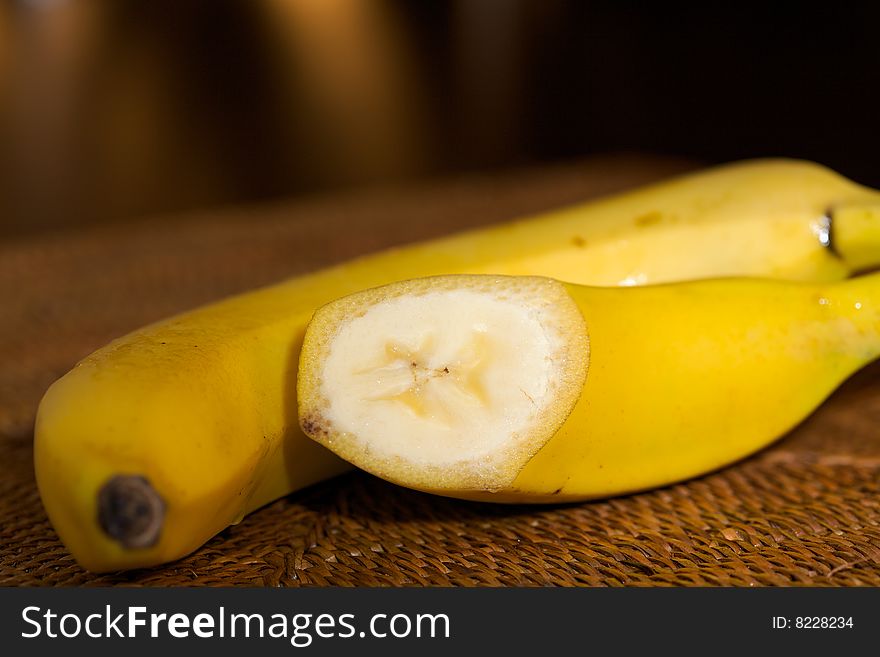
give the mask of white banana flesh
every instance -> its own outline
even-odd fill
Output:
[[[372,453],[372,458],[391,463],[405,458],[415,476],[440,476],[451,486],[492,488],[510,476],[509,468],[533,454],[535,444],[546,438],[543,429],[570,412],[580,386],[572,382],[585,376],[588,348],[582,316],[558,282],[531,277],[479,279],[455,276],[420,280],[409,286],[405,295],[395,296],[389,287],[358,297],[360,307],[336,307],[329,334],[321,337],[321,364],[317,381],[320,397],[327,402],[311,429],[321,424],[333,428],[336,441],[350,442],[346,448]],[[458,287],[458,280],[474,282],[470,287]]]

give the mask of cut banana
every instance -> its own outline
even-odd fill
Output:
[[[714,276],[759,276],[818,282],[840,280],[859,268],[880,265],[880,193],[855,184],[822,167],[808,162],[769,160],[730,165],[592,203],[372,255],[211,304],[134,331],[90,355],[49,388],[40,404],[35,428],[34,461],[36,479],[48,517],[63,543],[82,566],[95,572],[149,566],[178,559],[248,513],[277,498],[350,469],[350,465],[301,434],[297,418],[295,389],[302,336],[315,308],[347,294],[399,280],[440,274],[539,275],[590,285],[637,285]],[[387,341],[363,363],[363,369],[391,367],[372,395],[398,397],[406,413],[456,422],[453,410],[484,395],[500,403],[496,387],[480,388],[479,365],[471,360],[471,376],[448,388],[451,379],[428,383],[424,370],[413,389],[396,391],[386,376],[395,377],[394,349],[434,350],[430,345]],[[485,345],[466,342],[444,346],[444,357],[459,350],[463,368],[470,350],[482,352]],[[591,326],[590,383],[601,375],[592,342],[598,327]],[[492,360],[502,380],[521,374]],[[496,484],[501,475],[483,472],[476,479]],[[534,398],[535,380],[531,375],[523,389]],[[604,470],[589,476],[601,489]],[[533,347],[521,348],[521,367]],[[519,324],[520,336],[528,336],[528,322]],[[482,415],[485,422],[497,411],[493,407]],[[523,446],[535,437],[524,431]]]
[[[350,297],[348,303],[332,304],[317,313],[314,323],[320,334],[307,337],[310,349],[303,352],[303,361],[320,365],[304,369],[313,375],[299,381],[302,387],[320,391],[315,403],[303,409],[304,425],[310,434],[332,433],[334,450],[350,460],[368,458],[384,471],[396,464],[409,469],[409,480],[424,485],[441,481],[443,486],[492,490],[505,484],[548,437],[547,427],[558,425],[572,409],[586,374],[588,349],[586,330],[581,314],[561,283],[549,279],[456,276],[418,280]]]
[[[880,354],[880,273],[835,284],[798,284],[755,279],[726,279],[638,288],[595,288],[531,277],[453,276],[407,281],[351,295],[317,310],[306,331],[300,361],[298,394],[302,430],[349,462],[391,481],[417,489],[452,496],[495,501],[538,502],[584,499],[637,491],[699,475],[743,457],[768,444],[803,419],[847,376]]]

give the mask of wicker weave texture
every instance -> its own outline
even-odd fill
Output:
[[[32,473],[32,429],[36,406],[45,388],[82,356],[128,330],[204,302],[381,247],[509,218],[640,184],[685,169],[682,162],[641,158],[613,158],[405,189],[386,189],[288,204],[278,204],[37,237],[0,245],[0,515],[0,585],[250,585],[254,586],[559,585],[880,585],[880,434],[880,365],[863,370],[797,430],[764,452],[724,470],[684,484],[612,500],[551,507],[501,506],[455,501],[408,491],[356,472],[291,495],[251,515],[187,558],[155,569],[96,576],[80,569],[57,539],[41,506]]]

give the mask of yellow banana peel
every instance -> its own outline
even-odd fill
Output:
[[[317,307],[359,290],[410,278],[453,273],[547,276],[580,284],[624,286],[717,276],[761,276],[792,280],[835,281],[880,262],[880,195],[813,163],[772,159],[725,166],[603,200],[489,228],[380,253],[219,302],[151,325],[118,339],[83,360],[48,389],[40,405],[35,428],[35,473],[45,508],[59,536],[82,566],[96,572],[154,565],[180,558],[249,512],[281,496],[347,470],[351,466],[305,436],[299,428],[296,397],[297,367],[305,327]]]

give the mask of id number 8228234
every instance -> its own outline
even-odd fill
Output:
[[[772,620],[772,629],[853,629],[854,623],[852,616],[800,616],[794,617],[774,616]]]

